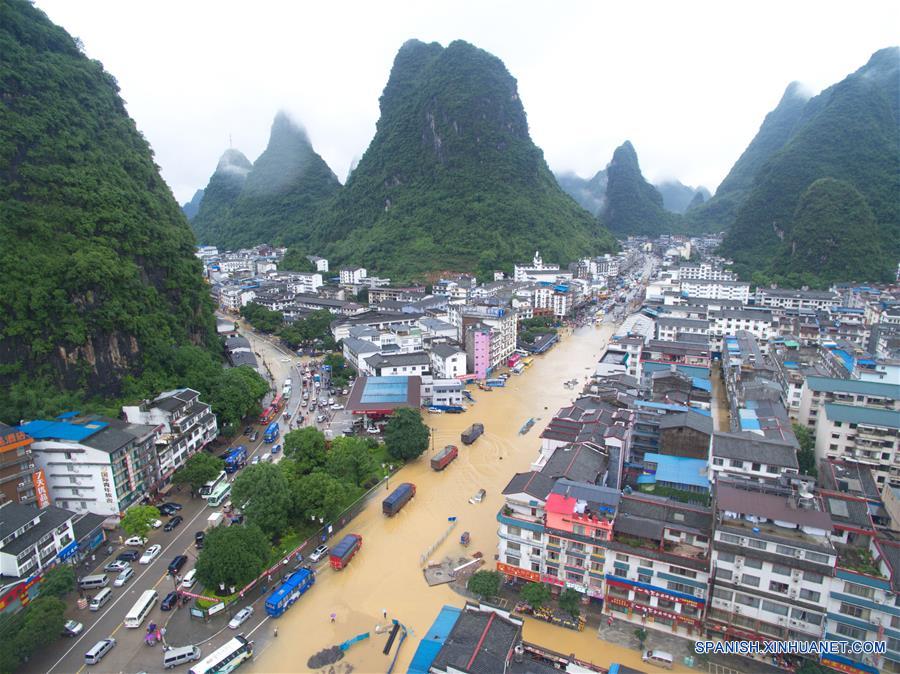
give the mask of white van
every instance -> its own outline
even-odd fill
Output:
[[[164,657],[163,664],[165,669],[169,669],[182,664],[200,659],[201,655],[201,651],[197,646],[190,645],[185,647],[171,648],[164,652]]]
[[[182,588],[189,589],[193,586],[196,580],[196,569],[192,569],[187,572],[183,578],[181,585]]]
[[[85,663],[88,665],[96,665],[116,644],[116,640],[111,637],[98,641],[85,655]]]
[[[642,661],[651,664],[668,669],[672,669],[673,665],[673,656],[668,652],[656,650],[646,650],[642,656]]]
[[[107,574],[105,574],[86,576],[80,579],[79,583],[79,587],[86,590],[100,588],[104,588],[109,584],[109,580]]]
[[[260,461],[262,463],[271,463],[272,461],[272,457],[271,453],[266,453],[261,456]]]
[[[104,588],[99,592],[90,600],[89,607],[90,611],[98,611],[112,598],[113,594],[111,588]]]

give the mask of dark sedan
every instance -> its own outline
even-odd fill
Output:
[[[164,531],[169,532],[173,530],[183,521],[183,517],[179,516],[174,517],[167,522],[164,527]]]
[[[133,562],[139,558],[141,553],[135,550],[127,550],[117,555],[116,559],[123,562]]]
[[[178,597],[178,593],[175,591],[171,591],[165,596],[160,605],[160,610],[164,611],[168,611],[172,609],[177,602]]]

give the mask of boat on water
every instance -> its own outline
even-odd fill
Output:
[[[520,429],[519,433],[523,435],[527,433],[531,429],[535,422],[535,418],[529,418],[523,425]]]

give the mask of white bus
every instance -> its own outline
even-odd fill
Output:
[[[236,636],[190,669],[188,674],[227,674],[233,671],[243,662],[253,656],[253,643],[242,636]]]
[[[222,471],[215,479],[208,482],[199,488],[199,495],[204,499],[209,497],[219,485],[227,479],[227,475],[225,471]]]
[[[230,495],[231,491],[231,483],[226,481],[218,485],[212,493],[207,498],[207,503],[209,507],[218,507],[224,503]]]
[[[124,624],[126,628],[139,628],[152,609],[158,597],[158,593],[154,590],[148,590],[144,592],[125,617]]]

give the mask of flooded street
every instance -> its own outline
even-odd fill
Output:
[[[357,672],[385,672],[390,658],[381,653],[387,637],[374,631],[385,609],[411,631],[399,654],[396,671],[404,672],[420,640],[444,604],[462,606],[464,599],[446,586],[428,587],[421,572],[420,557],[448,528],[448,517],[457,517],[456,528],[430,558],[437,560],[466,552],[459,543],[460,533],[470,531],[472,541],[467,553],[482,551],[487,562],[484,568],[493,569],[498,525],[495,517],[503,502],[501,491],[515,472],[526,471],[537,454],[540,433],[553,413],[574,398],[575,392],[564,387],[562,382],[575,378],[585,381],[613,330],[613,324],[583,327],[568,335],[548,354],[535,358],[534,364],[521,376],[511,376],[506,387],[487,392],[471,389],[476,402],[464,415],[424,415],[434,434],[434,452],[451,443],[460,447],[459,458],[440,473],[429,468],[430,448],[420,459],[391,479],[390,488],[407,481],[417,484],[417,496],[395,517],[388,519],[381,514],[381,499],[376,497],[345,531],[362,535],[363,548],[346,570],[336,572],[322,566],[317,585],[278,621],[279,637],[271,640],[270,634],[258,634],[260,649],[250,672],[293,672],[305,669],[308,658],[316,652],[369,631],[372,637],[352,647],[337,667],[339,673],[350,663]],[[633,665],[639,664],[639,653],[603,643],[590,631],[579,633],[529,620],[524,635],[549,648],[602,664],[616,661]],[[485,434],[471,446],[461,445],[460,432],[476,421],[485,424]],[[474,506],[467,501],[480,487],[488,491],[484,502]],[[530,416],[538,419],[529,433],[520,436],[519,429]],[[263,629],[272,630],[271,621]]]

